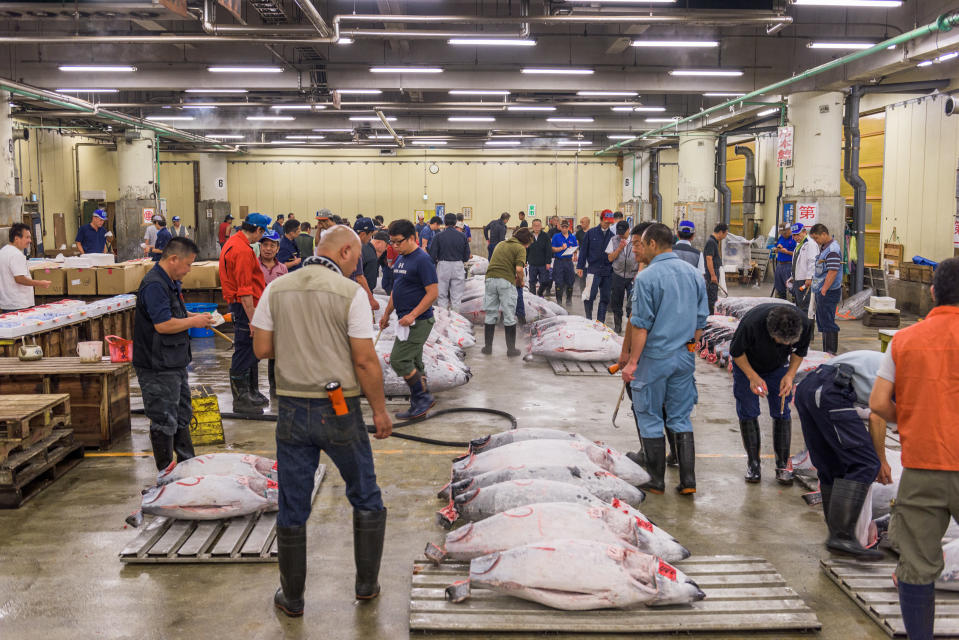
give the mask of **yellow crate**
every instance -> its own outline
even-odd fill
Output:
[[[191,387],[191,403],[193,411],[193,420],[190,427],[191,438],[194,444],[202,445],[209,444],[223,444],[225,440],[222,422],[217,398],[210,389],[204,386]]]

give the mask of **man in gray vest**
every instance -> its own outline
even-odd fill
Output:
[[[702,253],[692,245],[691,241],[695,235],[695,226],[693,222],[688,220],[682,220],[678,226],[678,234],[679,240],[674,244],[673,249],[677,256],[694,267],[699,270],[701,274],[705,275],[705,267]]]
[[[623,300],[631,301],[634,280],[638,271],[638,263],[629,238],[630,227],[627,222],[621,220],[616,224],[615,231],[616,235],[610,241],[606,248],[607,259],[612,263],[611,295],[610,306],[614,320],[614,329],[617,334],[622,333]]]
[[[265,289],[251,323],[254,327],[254,350],[258,358],[275,358],[275,374],[279,403],[276,436],[279,500],[277,535],[281,587],[274,595],[275,606],[290,617],[303,615],[306,571],[306,522],[310,515],[315,473],[321,451],[326,453],[337,467],[346,484],[345,493],[353,508],[354,554],[356,570],[355,595],[358,600],[373,599],[379,594],[378,576],[387,515],[376,480],[372,453],[359,399],[364,394],[372,410],[376,439],[389,437],[393,425],[386,410],[381,367],[373,343],[372,309],[364,289],[344,275],[352,273],[362,253],[359,238],[349,227],[338,226],[323,234],[315,256],[307,258],[301,269],[272,281]]]

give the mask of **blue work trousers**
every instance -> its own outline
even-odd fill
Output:
[[[532,294],[540,295],[548,290],[552,282],[550,271],[546,265],[539,266],[533,265],[529,265],[529,289]],[[536,289],[538,285],[539,290]]]
[[[698,400],[694,374],[695,370],[695,356],[684,347],[667,358],[659,359],[640,357],[631,386],[632,403],[641,438],[655,438],[664,437],[664,410],[666,428],[675,433],[692,432],[693,428],[690,418],[691,411]]]
[[[359,398],[347,398],[348,414],[336,416],[329,399],[299,398],[280,395],[276,435],[279,500],[278,527],[294,527],[304,525],[311,514],[314,479],[321,451],[326,453],[337,468],[346,485],[346,497],[355,510],[381,511],[383,507],[380,489],[377,485],[369,436],[364,425]]]
[[[829,365],[821,365],[796,387],[796,407],[799,414],[804,439],[821,484],[832,485],[839,478],[870,484],[875,481],[880,468],[880,462],[874,448],[869,431],[856,409],[856,396],[848,376],[839,375],[840,368]]]
[[[563,287],[572,289],[575,281],[575,270],[571,259],[554,259],[553,264],[553,280],[556,284],[557,288]]]
[[[519,318],[525,323],[526,312],[525,314],[524,287],[516,286],[517,295],[517,299],[515,309],[515,315]],[[505,318],[504,323],[505,325]]]
[[[258,366],[258,360],[254,354],[252,338],[250,330],[250,323],[242,304],[238,303],[230,303],[229,308],[234,326],[234,347],[230,370],[231,374],[237,375],[248,372],[252,368]]]
[[[817,327],[820,332],[834,332],[838,333],[840,329],[835,319],[838,305],[841,298],[841,288],[831,290],[824,296],[817,290],[815,294],[816,298],[816,302],[815,315]]]
[[[597,310],[596,320],[605,323],[605,318],[611,295],[611,283],[612,273],[603,275],[597,274],[593,274],[592,284],[589,297],[584,302],[585,315],[587,319],[592,319],[593,304],[596,299],[598,293],[599,299]]]
[[[777,261],[774,274],[775,278],[774,283],[774,287],[778,297],[786,299],[788,291],[787,282],[792,276],[792,266],[791,262],[779,262]]]
[[[760,408],[759,397],[750,388],[750,383],[744,372],[733,362],[733,390],[736,403],[736,408],[739,420],[757,419],[760,415]],[[760,375],[767,387],[767,398],[770,416],[774,418],[790,419],[791,415],[789,403],[792,397],[792,393],[786,397],[785,403],[781,402],[779,391],[781,381],[788,369],[788,366],[784,366],[771,372]],[[780,411],[781,405],[784,409]]]

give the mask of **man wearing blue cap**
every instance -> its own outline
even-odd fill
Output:
[[[816,263],[820,249],[816,242],[808,237],[808,230],[800,223],[795,223],[792,228],[793,237],[798,239],[793,262],[793,292],[795,303],[804,314],[808,314],[812,293],[812,280],[815,273]]]
[[[157,230],[156,237],[152,245],[149,249],[151,257],[154,262],[158,262],[166,246],[172,238],[172,236],[166,225],[166,221],[161,217],[157,217],[154,223]]]
[[[796,241],[792,236],[792,231],[788,225],[784,225],[775,247],[776,259],[774,290],[774,296],[783,299],[788,299],[788,290],[787,283],[792,274],[792,262],[793,256],[796,246]]]
[[[189,233],[187,227],[182,225],[180,216],[173,216],[172,218],[173,226],[169,230],[172,237],[182,237],[189,238]]]
[[[599,297],[596,319],[600,322],[605,323],[605,317],[611,294],[611,285],[612,267],[605,250],[615,234],[610,228],[614,218],[612,210],[607,209],[602,212],[600,219],[600,225],[587,231],[580,245],[579,255],[577,265],[577,275],[582,277],[584,271],[593,278],[588,297],[584,301],[584,308],[587,319],[593,319],[593,302]]]
[[[90,223],[79,228],[75,239],[76,247],[80,255],[88,253],[103,253],[106,245],[112,235],[104,226],[107,219],[107,213],[102,209],[96,209],[93,213]]]
[[[673,249],[677,256],[698,270],[701,274],[705,275],[705,267],[702,253],[699,250],[692,246],[691,242],[695,235],[695,226],[692,220],[682,220],[678,226],[678,240],[674,245]]]

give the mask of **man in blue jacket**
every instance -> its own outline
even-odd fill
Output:
[[[592,282],[588,299],[584,300],[585,315],[588,319],[592,319],[593,304],[598,292],[599,298],[596,319],[600,322],[605,323],[606,310],[610,300],[611,289],[612,266],[607,258],[606,249],[614,235],[610,227],[614,219],[612,211],[607,209],[602,212],[599,226],[590,229],[586,232],[580,245],[576,275],[582,277],[584,272],[592,276]]]

